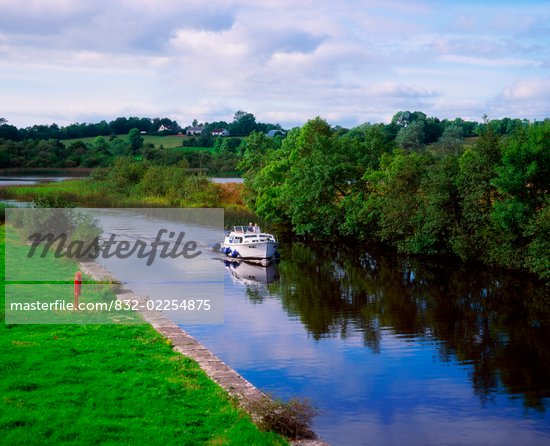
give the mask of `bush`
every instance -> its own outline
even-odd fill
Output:
[[[269,398],[263,398],[252,405],[251,409],[261,420],[257,423],[262,430],[276,432],[288,438],[295,439],[315,438],[315,434],[311,429],[311,425],[313,418],[319,413],[308,400],[301,400],[294,398],[288,401],[276,400]]]

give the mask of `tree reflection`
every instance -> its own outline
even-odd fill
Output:
[[[375,255],[342,250],[335,253],[324,247],[312,248],[295,242],[288,250],[279,266],[280,280],[268,285],[270,294],[280,297],[282,305],[289,315],[299,318],[310,334],[316,339],[335,336],[344,338],[361,333],[365,345],[374,352],[380,352],[384,331],[394,333],[413,342],[417,338],[435,340],[442,361],[454,361],[471,366],[471,378],[475,393],[484,401],[490,399],[501,385],[512,396],[521,395],[527,407],[544,410],[543,399],[550,397],[550,349],[548,342],[550,331],[550,305],[547,288],[524,277],[507,272],[461,267],[440,262],[436,264],[414,259],[405,259],[390,255]]]

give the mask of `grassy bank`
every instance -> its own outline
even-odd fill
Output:
[[[76,179],[71,180],[26,186],[15,186],[0,188],[0,198],[24,201],[41,201],[46,202],[55,207],[63,207],[67,205],[77,205],[85,207],[170,207],[174,206],[185,207],[227,207],[240,208],[244,207],[241,195],[243,185],[234,183],[221,183],[217,184],[206,181],[197,185],[195,190],[186,197],[182,197],[166,194],[146,192],[137,188],[132,192],[122,193],[113,190],[107,182],[91,179]]]
[[[144,444],[153,445],[236,444],[285,444],[284,440],[274,434],[260,432],[244,412],[236,408],[225,392],[210,380],[194,362],[173,351],[168,342],[148,325],[5,325],[0,324],[1,370],[0,433],[3,444],[56,444]],[[51,268],[59,268],[72,278],[77,265],[51,258]],[[1,276],[2,288],[0,310],[3,322],[5,301],[4,286],[5,273],[2,265]],[[4,231],[1,227],[0,259],[4,265]],[[45,300],[51,293],[47,285],[42,285]]]

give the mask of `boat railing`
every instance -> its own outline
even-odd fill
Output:
[[[261,242],[269,241],[276,242],[275,238],[272,234],[264,233],[261,232],[258,226],[258,231],[254,231],[254,228],[249,227],[245,226],[234,226],[232,232],[240,234],[249,234],[256,235],[260,241]]]
[[[233,232],[245,233],[260,234],[261,230],[259,226],[234,226],[233,228]]]

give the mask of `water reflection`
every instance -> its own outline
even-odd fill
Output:
[[[225,259],[224,262],[226,268],[236,281],[246,285],[250,288],[260,285],[266,285],[276,281],[279,279],[279,274],[277,264],[276,262],[272,262],[265,266],[257,262],[253,262],[236,259]]]
[[[223,259],[225,266],[235,284],[244,286],[247,297],[254,303],[262,303],[265,299],[270,297],[269,292],[266,285],[270,284],[279,280],[278,262],[271,262],[266,266],[256,262],[250,262],[234,259]]]
[[[316,339],[335,336],[345,339],[360,333],[364,344],[374,353],[381,353],[383,334],[391,333],[403,340],[412,342],[433,340],[437,346],[439,360],[445,362],[457,361],[471,367],[471,380],[475,393],[485,402],[503,385],[509,394],[521,396],[526,407],[544,410],[544,399],[550,397],[550,349],[548,343],[549,336],[550,308],[547,289],[508,273],[483,270],[474,270],[387,256],[375,256],[342,251],[335,253],[323,248],[313,249],[295,243],[283,256],[285,261],[280,264],[281,279],[270,286],[270,292],[280,297],[284,309],[291,317],[298,317],[309,333]]]
[[[49,176],[14,176],[0,175],[0,187],[7,186],[30,185],[40,184],[50,182],[57,182],[67,180],[73,177]]]

